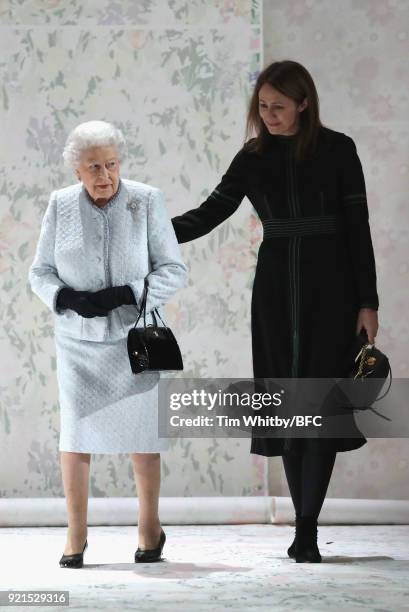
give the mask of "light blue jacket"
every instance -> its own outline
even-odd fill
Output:
[[[100,208],[91,201],[82,184],[77,184],[52,192],[43,220],[34,260],[29,271],[29,282],[33,291],[54,313],[55,333],[92,341],[114,340],[125,337],[137,319],[146,275],[149,282],[147,312],[157,307],[163,319],[162,307],[178,289],[187,286],[187,268],[181,257],[178,243],[165,205],[163,191],[144,183],[122,179],[117,194],[104,208]],[[58,311],[55,304],[58,292],[63,286],[78,290],[97,291],[103,288],[127,284],[131,287],[138,305],[125,305],[112,310],[107,317],[84,318],[70,309]],[[147,316],[147,324],[151,322],[151,317]],[[144,324],[141,317],[138,327]]]

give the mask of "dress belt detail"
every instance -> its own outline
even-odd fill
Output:
[[[341,231],[343,226],[341,215],[324,215],[322,216],[316,216],[292,218],[277,218],[262,220],[263,230],[263,239],[275,237],[295,236],[315,234],[332,234]]]

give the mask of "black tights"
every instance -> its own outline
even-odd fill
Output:
[[[336,457],[336,452],[330,452],[317,454],[308,453],[296,455],[283,455],[282,457],[287,480],[295,511],[297,515],[305,517],[313,517],[317,519],[321,510],[325,497],[329,483]]]

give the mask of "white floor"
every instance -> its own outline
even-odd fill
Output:
[[[314,612],[331,610],[393,612],[409,611],[409,526],[319,526],[319,546],[324,561],[320,564],[297,564],[285,553],[294,536],[294,527],[285,525],[258,525],[164,526],[167,537],[163,562],[152,564],[134,564],[133,558],[137,537],[137,527],[89,527],[88,544],[82,569],[59,568],[58,562],[65,544],[66,528],[1,528],[0,533],[0,590],[68,590],[70,594],[69,612],[84,610],[125,610],[177,612],[192,612],[228,610],[246,610]],[[66,608],[41,606],[34,609],[61,610]],[[30,608],[17,606],[11,609],[26,610]]]

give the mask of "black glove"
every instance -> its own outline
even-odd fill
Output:
[[[125,305],[136,304],[135,296],[132,290],[127,284],[123,286],[109,287],[95,292],[90,296],[90,300],[98,307],[104,309],[111,310],[120,306]]]
[[[58,292],[56,303],[57,309],[69,309],[74,310],[78,314],[86,318],[92,318],[98,316],[107,316],[109,311],[109,310],[102,308],[90,301],[90,297],[94,294],[88,291],[77,291],[70,288],[63,288]]]

